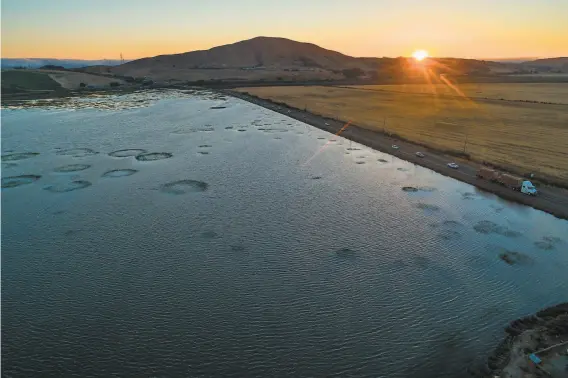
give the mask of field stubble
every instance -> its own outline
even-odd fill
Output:
[[[287,104],[323,116],[351,122],[363,128],[394,134],[404,139],[447,153],[459,154],[465,151],[470,158],[480,162],[484,161],[520,174],[533,173],[544,181],[568,187],[568,85],[564,84],[546,84],[550,88],[554,85],[558,100],[567,104],[558,104],[516,101],[514,94],[518,94],[522,85],[530,92],[533,85],[529,84],[485,84],[487,93],[494,93],[493,97],[506,95],[504,86],[513,85],[508,101],[497,99],[472,99],[468,93],[484,90],[483,84],[468,84],[472,88],[458,89],[465,95],[437,95],[423,93],[424,89],[406,85],[372,86],[352,88],[324,87],[272,87],[242,88],[238,90],[266,99]],[[546,102],[551,99],[550,90],[548,94],[541,99]],[[538,93],[532,93],[532,101],[537,101]]]

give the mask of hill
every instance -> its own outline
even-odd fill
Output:
[[[121,60],[90,60],[68,59],[38,58],[1,58],[1,65],[3,69],[8,68],[17,68],[21,67],[35,69],[48,65],[62,66],[67,69],[103,64],[112,66],[120,64]]]
[[[568,73],[568,57],[559,57],[555,58],[539,59],[525,62],[521,64],[524,68],[536,70],[540,72],[561,73]]]
[[[164,55],[136,60],[117,66],[107,68],[114,74],[123,76],[142,77],[149,77],[157,81],[235,80],[335,80],[359,78],[364,79],[372,79],[380,77],[391,77],[410,76],[423,77],[422,71],[414,59],[404,58],[361,58],[349,56],[338,52],[326,49],[311,43],[298,42],[284,38],[257,37],[251,39],[209,49],[170,55]],[[509,64],[466,59],[440,58],[428,60],[430,70],[437,74],[444,73],[458,75],[512,73],[515,69]]]

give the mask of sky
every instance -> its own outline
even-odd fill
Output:
[[[39,58],[120,59],[121,52],[126,60],[205,49],[259,36],[283,37],[315,44],[353,56],[409,56],[417,49],[427,50],[431,56],[487,59],[502,58],[568,56],[568,0],[309,0],[33,0],[1,0],[1,57],[6,58]]]

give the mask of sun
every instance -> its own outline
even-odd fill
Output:
[[[427,51],[425,50],[416,50],[412,55],[417,61],[421,61],[428,57],[429,55]]]

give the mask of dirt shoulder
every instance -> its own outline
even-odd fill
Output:
[[[479,164],[467,161],[458,161],[460,168],[456,170],[448,167],[446,163],[456,161],[456,158],[408,141],[402,141],[379,132],[370,130],[352,124],[340,135],[346,138],[435,171],[439,173],[473,185],[481,189],[495,194],[505,199],[526,205],[546,212],[563,219],[568,219],[568,191],[563,189],[549,186],[539,186],[539,195],[534,198],[493,183],[477,178],[476,174]],[[335,134],[344,126],[347,120],[341,120],[331,119],[283,104],[276,103],[240,92],[231,90],[223,90],[222,92],[277,112]],[[419,150],[426,155],[423,159],[414,154]],[[392,148],[393,143],[401,147],[397,150]]]

